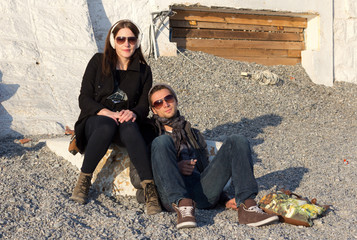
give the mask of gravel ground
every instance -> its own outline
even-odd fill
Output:
[[[260,190],[258,200],[264,195],[278,188],[284,187],[309,198],[316,197],[319,203],[332,205],[325,217],[314,220],[314,226],[309,228],[290,225],[281,223],[258,228],[254,228],[238,224],[237,212],[219,207],[212,210],[197,210],[198,227],[194,229],[175,230],[176,214],[164,212],[150,217],[144,213],[144,205],[137,203],[133,197],[110,198],[95,191],[90,191],[90,202],[83,206],[68,200],[78,175],[76,167],[50,151],[40,139],[59,136],[24,136],[33,139],[30,143],[22,145],[10,138],[0,140],[0,238],[9,239],[357,239],[357,199],[356,195],[357,145],[357,85],[341,82],[336,82],[332,88],[313,84],[301,66],[276,66],[270,67],[254,64],[228,60],[197,52],[185,52],[185,57],[162,57],[157,60],[148,59],[153,71],[155,82],[165,82],[171,84],[177,91],[182,114],[205,134],[207,139],[222,140],[228,135],[235,133],[243,134],[250,140],[254,153],[255,171]],[[281,77],[278,85],[262,85],[252,79],[240,77],[242,71],[252,73],[267,69]]]

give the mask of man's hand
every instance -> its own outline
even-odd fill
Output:
[[[225,205],[226,208],[229,209],[238,210],[236,203],[235,198],[233,198],[229,200]]]
[[[181,174],[186,175],[191,175],[195,167],[195,165],[197,161],[197,159],[192,159],[190,160],[183,160],[179,162],[178,163],[178,167],[181,173]]]

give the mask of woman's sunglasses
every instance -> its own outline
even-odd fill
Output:
[[[172,94],[166,96],[162,99],[160,99],[154,102],[153,105],[154,108],[159,109],[163,106],[164,100],[167,103],[173,103],[175,99],[173,95],[170,95]]]
[[[116,39],[117,44],[121,44],[120,45],[125,43],[126,41],[127,39],[130,45],[135,45],[137,42],[137,37],[124,37],[118,36]]]

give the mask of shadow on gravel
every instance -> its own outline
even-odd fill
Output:
[[[206,130],[204,133],[205,136],[209,136],[210,138],[214,138],[214,136],[225,136],[233,134],[239,134],[243,135],[249,139],[252,148],[253,150],[253,146],[261,144],[264,142],[264,138],[255,138],[260,134],[265,132],[262,130],[268,126],[278,126],[282,121],[282,117],[278,115],[274,114],[268,114],[252,119],[242,118],[240,122],[234,123],[227,123],[216,127],[211,130]],[[253,160],[255,162],[262,162],[262,160],[258,158],[256,154],[252,150]]]
[[[269,190],[274,187],[276,186],[276,190],[278,190],[282,188],[292,191],[294,191],[299,187],[300,183],[303,178],[304,174],[305,174],[309,171],[307,168],[301,167],[292,167],[284,170],[281,170],[267,174],[261,177],[257,178],[258,183],[261,190]]]
[[[0,141],[0,157],[8,156],[6,157],[22,156],[25,152],[36,151],[37,151],[41,149],[46,145],[45,142],[34,142],[30,141],[30,142],[24,144],[16,143],[16,138],[6,138]],[[17,139],[21,139],[23,137],[21,137]]]

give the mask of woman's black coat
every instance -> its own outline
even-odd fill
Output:
[[[103,53],[96,53],[91,59],[88,64],[83,77],[79,98],[79,106],[81,110],[79,117],[75,125],[75,131],[77,142],[77,146],[80,150],[83,153],[87,144],[84,131],[86,121],[89,117],[97,114],[101,109],[105,108],[104,103],[108,96],[112,94],[114,90],[114,79],[112,75],[108,77],[103,75],[102,70],[102,63]],[[149,111],[148,98],[148,93],[152,85],[152,75],[150,67],[148,65],[140,63],[138,58],[134,58],[128,67],[125,79],[121,80],[119,84],[120,89],[124,91],[127,95],[129,103],[129,110],[133,111],[137,116],[137,121],[138,123],[147,117]]]

